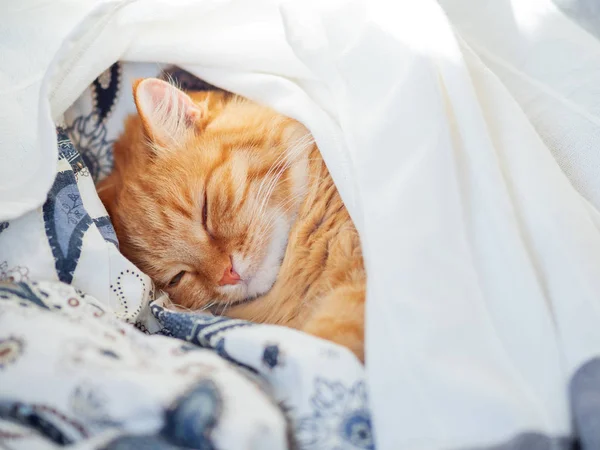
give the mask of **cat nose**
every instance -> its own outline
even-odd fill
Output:
[[[230,258],[230,262],[225,269],[221,280],[217,283],[221,286],[228,285],[235,285],[241,279],[238,273],[234,269]]]

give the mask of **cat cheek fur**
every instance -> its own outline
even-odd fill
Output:
[[[250,247],[249,255],[245,255],[240,252],[234,252],[232,256],[233,264],[236,271],[241,275],[244,280],[244,293],[242,294],[244,298],[256,297],[265,293],[272,287],[276,280],[285,251],[290,228],[292,222],[279,214],[275,213],[272,219],[267,224],[269,230],[260,241],[258,246]]]

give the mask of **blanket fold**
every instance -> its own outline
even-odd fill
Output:
[[[127,448],[134,441],[173,447],[187,441],[178,424],[193,416],[202,425],[190,435],[207,446],[277,448],[288,445],[288,432],[302,448],[483,449],[598,447],[600,407],[593,399],[600,385],[595,373],[600,350],[600,191],[597,144],[600,136],[596,74],[600,71],[600,42],[570,19],[585,0],[523,2],[450,0],[410,2],[358,0],[315,1],[125,0],[65,2],[36,0],[26,7],[2,4],[0,43],[5,62],[0,77],[0,277],[12,284],[2,285],[0,375],[1,437],[47,449],[66,441],[76,446]],[[95,192],[94,182],[111,171],[111,147],[133,105],[127,101],[131,76],[155,76],[173,66],[184,68],[188,76],[269,105],[309,127],[361,236],[367,274],[366,372],[345,350],[289,330],[177,313],[157,300],[150,280],[121,255],[107,215]],[[96,390],[96,376],[110,367],[119,376],[105,378],[111,389]],[[177,358],[189,358],[190,374],[178,373]],[[168,363],[158,366],[153,351]],[[146,337],[130,325],[154,335]]]

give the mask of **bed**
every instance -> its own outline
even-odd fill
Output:
[[[600,67],[600,50],[593,5],[584,1],[331,1],[114,0],[69,2],[65,0],[2,6],[1,50],[6,61],[0,76],[0,440],[6,448],[229,448],[530,449],[600,449],[598,390],[600,386],[600,228],[599,125],[597,77]],[[93,183],[111,171],[111,145],[127,112],[131,77],[162,75],[164,70],[197,87],[216,86],[266,104],[304,123],[311,131],[361,237],[368,279],[366,314],[366,367],[344,349],[293,330],[177,311],[144,274],[122,256],[109,219],[96,194]]]

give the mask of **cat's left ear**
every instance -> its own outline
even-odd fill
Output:
[[[135,81],[133,85],[134,100],[146,134],[154,142],[160,146],[169,147],[180,142],[190,134],[199,131],[205,126],[208,115],[206,104],[197,104],[185,93],[176,87],[164,81],[154,78],[148,78]]]

